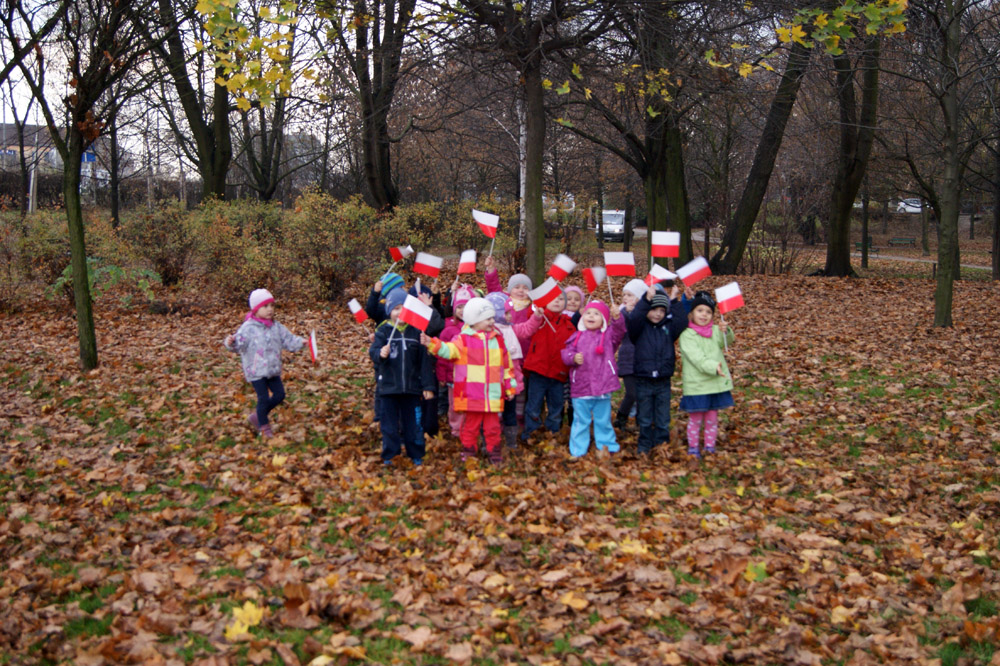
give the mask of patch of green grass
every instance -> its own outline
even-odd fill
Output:
[[[992,617],[998,615],[998,606],[996,600],[985,596],[981,596],[963,603],[967,612],[975,616],[984,617]]]
[[[698,599],[698,595],[691,591],[687,591],[678,597],[681,602],[687,605],[691,605],[693,603]]]
[[[110,627],[116,615],[110,613],[102,618],[97,618],[90,616],[72,619],[65,623],[63,627],[64,632],[67,638],[71,639],[82,636],[85,637],[93,637],[106,635],[110,634]]]
[[[670,496],[675,499],[685,495],[692,482],[689,475],[685,475],[678,478],[678,482],[667,489]]]
[[[654,626],[667,636],[674,642],[679,642],[684,635],[690,631],[690,627],[675,617],[673,616],[668,616],[654,623]]]
[[[210,641],[206,636],[192,632],[186,633],[187,639],[183,645],[177,649],[176,654],[187,663],[193,662],[198,657],[203,655],[217,652],[216,648],[212,645]]]
[[[563,655],[580,653],[581,650],[572,646],[570,642],[570,635],[566,635],[555,638],[550,649],[547,652],[551,654]]]
[[[630,511],[620,508],[615,513],[616,521],[618,526],[621,527],[635,528],[639,527],[640,519],[639,511]]]
[[[684,572],[671,566],[671,571],[675,579],[675,583],[687,582],[685,583],[699,584],[702,582],[690,573]]]
[[[230,576],[240,578],[244,578],[245,574],[243,570],[230,566],[225,566],[211,571],[208,575],[214,578],[220,578]]]

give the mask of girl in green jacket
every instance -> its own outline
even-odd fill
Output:
[[[683,396],[679,406],[681,410],[689,413],[690,418],[687,430],[688,442],[688,454],[696,458],[700,457],[699,448],[700,432],[704,432],[704,454],[714,454],[718,428],[718,411],[734,405],[731,392],[733,385],[723,352],[723,347],[734,340],[733,330],[727,325],[724,317],[720,315],[721,328],[712,324],[716,305],[708,291],[698,291],[691,302],[688,328],[679,336],[679,344],[683,365]]]

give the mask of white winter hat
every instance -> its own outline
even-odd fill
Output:
[[[647,292],[648,287],[644,281],[640,279],[631,279],[623,288],[623,292],[628,292],[633,294],[637,298],[641,299],[643,295]]]
[[[249,305],[251,313],[255,314],[259,308],[274,302],[274,296],[266,289],[257,289],[252,291],[249,298]]]
[[[463,319],[466,324],[471,326],[484,321],[496,315],[494,307],[485,298],[477,297],[469,300],[466,304],[463,315]]]

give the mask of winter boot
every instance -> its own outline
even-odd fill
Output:
[[[502,431],[505,447],[511,450],[517,449],[518,445],[518,434],[519,430],[517,426],[504,426]]]

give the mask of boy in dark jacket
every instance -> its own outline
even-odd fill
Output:
[[[417,411],[422,399],[432,398],[435,381],[433,361],[420,342],[420,330],[397,320],[407,294],[401,289],[394,289],[386,297],[385,308],[389,318],[379,326],[369,351],[376,373],[376,391],[381,403],[382,460],[387,466],[400,453],[402,444],[415,465],[421,465],[425,452],[425,444],[422,431],[417,422]]]
[[[627,319],[628,334],[634,346],[634,368],[637,410],[637,419],[639,427],[638,449],[640,453],[650,453],[654,447],[669,440],[670,414],[670,382],[675,368],[675,356],[674,343],[689,323],[683,304],[677,298],[679,290],[675,285],[668,296],[657,293],[655,286],[649,286],[646,294],[637,304]]]

